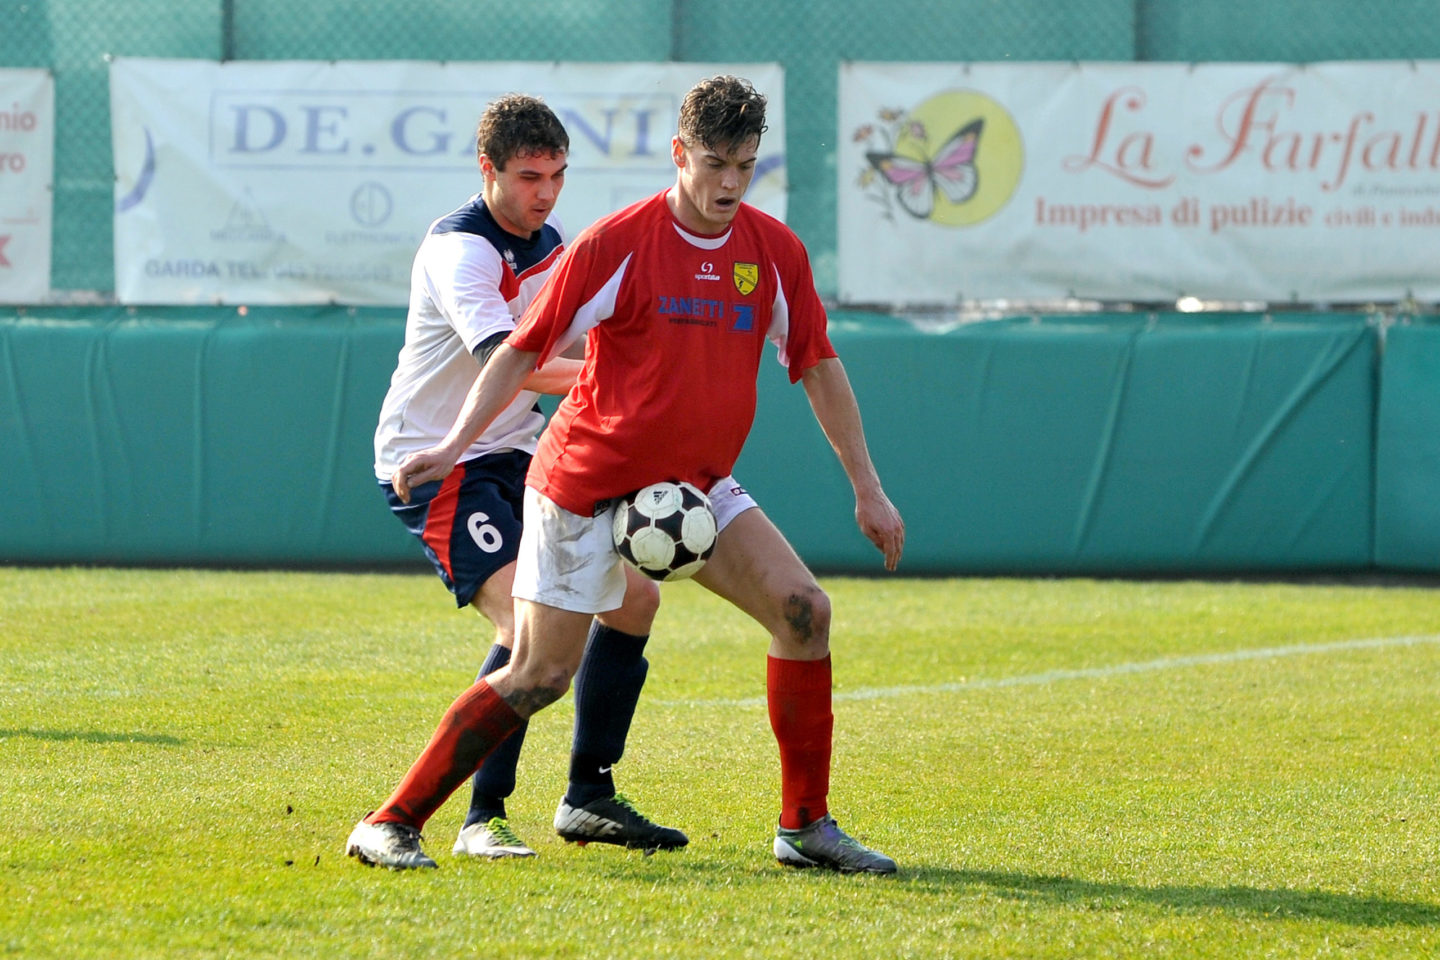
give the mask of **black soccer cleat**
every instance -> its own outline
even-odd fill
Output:
[[[655,824],[640,812],[620,793],[612,797],[597,799],[577,808],[562,799],[555,816],[554,825],[558,835],[566,841],[579,843],[598,842],[645,850],[668,850],[681,848],[688,844],[688,837],[680,830]]]

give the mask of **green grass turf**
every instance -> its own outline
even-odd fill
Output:
[[[362,867],[341,853],[350,826],[386,796],[485,653],[490,631],[473,613],[455,611],[432,576],[0,568],[0,954],[30,957],[1053,957],[1433,957],[1440,953],[1440,711],[1440,592],[1415,587],[1063,580],[825,580],[835,604],[836,745],[831,807],[844,827],[900,861],[898,878],[847,877],[781,869],[768,852],[778,807],[778,763],[763,704],[764,640],[744,617],[691,584],[669,585],[650,650],[651,673],[618,781],[644,810],[689,832],[691,847],[671,855],[563,845],[548,826],[564,782],[572,709],[569,697],[533,721],[511,819],[541,856],[522,862],[462,862],[448,853],[468,799],[468,786],[427,825],[427,847],[442,869],[404,875]]]

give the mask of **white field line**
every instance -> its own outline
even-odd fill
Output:
[[[1100,679],[1210,665],[1220,665],[1297,656],[1404,647],[1440,643],[1440,635],[1416,635],[1348,640],[1321,644],[1302,644],[1182,656],[1080,669],[1059,669],[1008,677],[982,678],[935,684],[864,688],[834,693],[834,701],[855,701],[893,699],[908,696],[1047,685],[1070,680]],[[687,707],[753,707],[766,705],[765,697],[735,699],[646,701],[658,706]]]

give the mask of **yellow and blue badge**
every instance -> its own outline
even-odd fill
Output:
[[[733,266],[733,281],[738,292],[742,295],[749,295],[757,288],[759,276],[759,269],[757,264],[736,262]]]

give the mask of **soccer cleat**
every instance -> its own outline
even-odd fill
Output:
[[[647,850],[676,849],[688,845],[688,837],[679,830],[655,824],[642,814],[620,793],[612,797],[597,799],[577,808],[562,799],[555,816],[554,825],[557,832],[564,840],[577,843],[600,842]]]
[[[372,824],[362,820],[356,826],[346,843],[346,855],[355,857],[362,863],[373,866],[377,865],[397,870],[419,868],[435,868],[438,864],[420,850],[420,830],[408,825],[391,822]]]
[[[465,827],[461,830],[452,851],[456,855],[466,855],[493,859],[534,857],[536,852],[524,844],[513,831],[507,819],[493,816],[488,822],[475,823]]]
[[[794,829],[778,828],[773,847],[775,856],[781,864],[798,868],[821,867],[844,873],[863,872],[881,874],[893,874],[898,870],[894,860],[863,845],[843,832],[829,815],[802,828]]]

